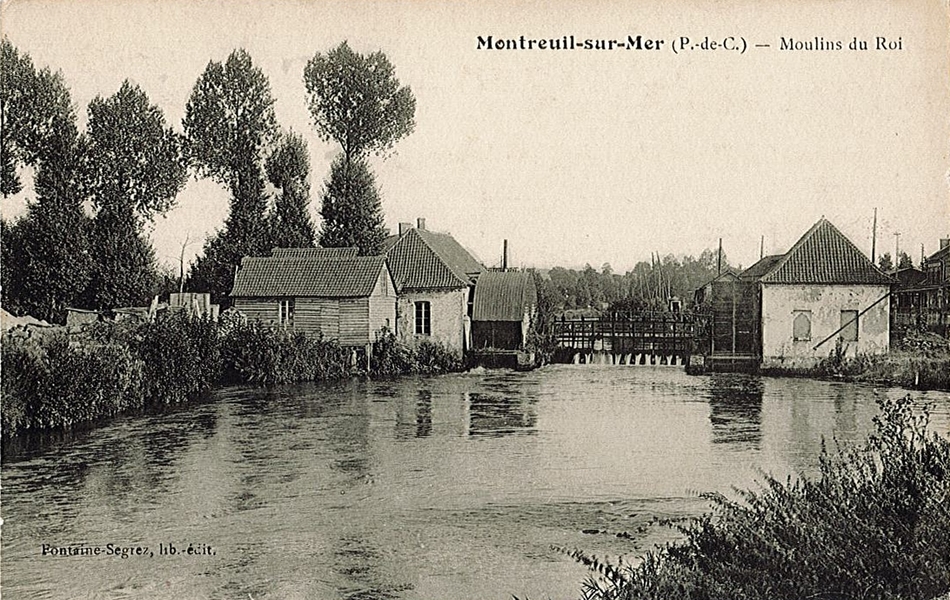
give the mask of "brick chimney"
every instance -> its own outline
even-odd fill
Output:
[[[398,226],[398,231],[400,237],[412,229],[412,224],[408,222],[400,222]]]
[[[417,218],[417,228],[421,230],[426,230],[426,222],[425,218]]]
[[[950,238],[943,238],[939,240],[940,246],[940,250],[942,250],[950,246]]]

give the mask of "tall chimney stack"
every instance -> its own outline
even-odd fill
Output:
[[[412,229],[412,224],[408,222],[400,222],[398,228],[399,236],[401,237],[411,229]]]
[[[508,240],[504,238],[503,243],[503,253],[502,270],[506,272],[508,267]]]
[[[421,230],[426,230],[426,222],[425,218],[417,218],[417,228]]]

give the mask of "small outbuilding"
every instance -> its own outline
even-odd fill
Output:
[[[478,278],[475,286],[472,319],[472,336],[474,349],[490,348],[512,350],[519,350],[525,347],[531,322],[535,315],[537,304],[537,291],[531,274],[527,272],[506,272],[490,271],[481,274]]]
[[[338,341],[342,346],[365,347],[373,343],[383,329],[394,330],[396,323],[396,300],[395,287],[383,256],[331,258],[306,248],[306,252],[283,252],[271,257],[245,257],[237,273],[231,295],[235,308],[248,317],[291,330]]]

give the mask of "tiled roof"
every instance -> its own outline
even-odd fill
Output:
[[[332,258],[245,257],[235,277],[235,283],[230,296],[235,297],[363,297],[370,296],[385,264],[385,258],[380,256],[370,257]]]
[[[272,251],[272,257],[289,258],[352,258],[357,256],[359,249],[355,247],[332,248],[312,247],[301,247],[299,248],[274,248]]]
[[[472,321],[521,321],[526,311],[537,302],[537,293],[531,273],[523,272],[490,272],[481,273],[478,278],[475,289]]]
[[[472,276],[484,271],[484,267],[480,264],[450,235],[432,232],[427,230],[413,229],[391,242],[387,239],[387,260],[397,289],[459,288],[471,285]]]
[[[762,258],[747,269],[738,275],[741,280],[757,280],[770,271],[785,255],[781,254],[766,256]]]
[[[851,241],[826,219],[822,218],[770,269],[759,279],[764,283],[797,284],[890,284],[894,281],[878,269],[871,262]]]

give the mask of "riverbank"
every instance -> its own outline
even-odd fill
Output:
[[[3,375],[0,402],[0,424],[4,441],[25,432],[52,431],[103,421],[115,416],[152,407],[190,402],[203,396],[217,386],[246,383],[264,385],[342,379],[357,376],[388,377],[419,373],[433,374],[461,370],[461,358],[438,344],[425,342],[412,346],[401,344],[392,334],[384,335],[374,346],[374,359],[368,373],[352,351],[331,340],[316,339],[240,319],[223,319],[220,323],[179,313],[161,316],[150,322],[99,323],[77,330],[58,328],[40,332],[12,331],[4,334],[2,342]]]
[[[931,334],[912,334],[907,336],[886,355],[860,355],[848,358],[838,347],[828,357],[813,368],[788,368],[776,367],[759,369],[759,374],[771,376],[806,377],[868,383],[890,387],[898,387],[911,390],[950,390],[950,340]]]

